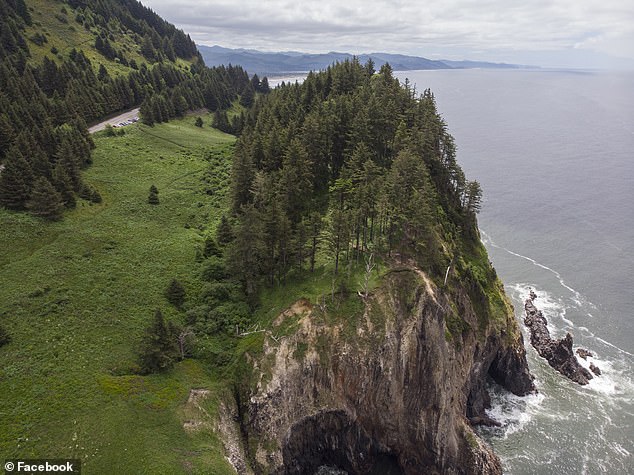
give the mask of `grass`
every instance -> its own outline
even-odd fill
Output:
[[[58,0],[26,0],[26,4],[30,9],[33,25],[27,27],[25,33],[31,55],[30,61],[34,64],[40,64],[45,56],[58,62],[58,56],[67,57],[72,49],[83,50],[97,72],[100,64],[103,64],[112,76],[127,74],[133,69],[121,64],[117,61],[107,59],[94,48],[96,36],[101,31],[100,27],[92,27],[88,30],[74,19],[78,12],[69,5]],[[139,42],[134,39],[132,31],[127,30],[121,23],[109,25],[108,32],[112,34],[115,40],[110,42],[117,50],[123,52],[128,61],[133,60],[139,65],[147,62],[140,52]],[[47,42],[39,46],[28,39],[38,33],[46,36]],[[184,70],[189,68],[189,62],[178,59],[176,65]],[[57,49],[57,55],[51,52],[52,47]]]
[[[14,341],[0,349],[0,458],[78,457],[83,461],[85,473],[232,473],[222,454],[220,442],[210,429],[190,436],[183,429],[183,408],[191,388],[202,387],[213,390],[223,385],[205,365],[192,359],[179,363],[170,373],[143,377],[130,374],[136,363],[135,348],[156,307],[161,308],[168,319],[179,321],[183,316],[167,303],[162,292],[173,277],[184,283],[188,292],[195,292],[194,258],[208,226],[213,226],[225,204],[222,183],[226,183],[230,151],[234,138],[207,127],[195,128],[193,117],[150,128],[140,125],[126,127],[124,137],[97,136],[94,163],[84,174],[84,180],[99,189],[104,202],[95,206],[83,201],[60,222],[45,223],[27,215],[0,210],[0,323],[9,331]],[[153,183],[159,188],[160,205],[147,205],[148,189]],[[220,185],[213,191],[201,178],[215,178]],[[212,396],[205,407],[212,415],[217,403]]]

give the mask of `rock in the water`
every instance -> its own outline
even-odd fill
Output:
[[[547,325],[547,321],[543,314],[533,304],[534,298],[531,297],[525,301],[525,311],[526,315],[524,321],[525,325],[530,329],[531,335],[531,343],[537,350],[540,356],[546,359],[550,365],[562,374],[577,383],[583,385],[588,384],[589,380],[593,378],[592,374],[585,368],[581,366],[574,355],[572,348],[573,339],[571,334],[567,333],[565,337],[559,340],[553,340],[550,335]]]
[[[590,369],[596,376],[601,375],[601,370],[596,366],[592,363],[590,363]]]
[[[499,427],[502,425],[498,422],[487,415],[482,415],[484,416],[479,416],[473,417],[469,419],[470,424],[473,426],[481,425],[491,427]]]
[[[585,349],[581,348],[578,348],[576,351],[577,355],[578,355],[585,360],[588,357],[593,357],[593,354],[589,351]]]

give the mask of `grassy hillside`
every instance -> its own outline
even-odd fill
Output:
[[[102,63],[112,73],[119,73],[128,72],[130,68],[109,60],[94,49],[95,36],[100,32],[98,27],[86,29],[76,21],[77,11],[68,5],[58,1],[31,0],[26,2],[30,8],[33,21],[32,25],[27,27],[25,33],[26,38],[32,38],[38,34],[45,35],[47,42],[40,45],[30,40],[28,44],[32,56],[31,60],[33,64],[39,64],[45,56],[58,61],[65,56],[74,48],[83,50],[88,59],[97,67]],[[132,38],[117,28],[115,41],[130,57],[140,64],[145,61],[138,51],[138,46],[134,45]]]
[[[90,15],[60,0],[26,0],[32,19],[32,24],[26,27],[25,33],[31,54],[31,63],[35,65],[40,64],[45,55],[59,62],[73,49],[82,50],[86,56],[92,63],[96,71],[100,64],[104,65],[111,75],[125,74],[131,71],[131,67],[121,64],[118,58],[112,60],[105,57],[95,49],[95,38],[105,31],[110,41],[129,61],[133,60],[139,66],[144,63],[150,65],[141,53],[141,42],[139,36],[124,26],[120,21],[112,20],[105,26],[94,23]],[[184,70],[188,70],[191,62],[176,57],[176,65]],[[46,42],[41,43],[31,40],[38,35],[46,36]]]
[[[83,177],[100,191],[104,201],[96,206],[83,201],[60,222],[45,223],[28,215],[0,210],[0,323],[12,335],[12,342],[0,349],[0,419],[0,457],[77,457],[83,460],[86,473],[231,473],[221,453],[220,443],[209,427],[191,435],[183,430],[183,422],[192,415],[186,403],[191,388],[215,389],[215,376],[199,361],[187,360],[167,374],[147,376],[132,375],[136,362],[135,348],[156,307],[162,309],[167,318],[178,322],[181,317],[167,302],[162,293],[172,277],[181,280],[189,292],[195,292],[193,273],[196,249],[209,225],[213,226],[224,203],[224,185],[228,172],[228,158],[234,138],[211,129],[195,127],[193,117],[150,128],[139,124],[126,128],[124,137],[97,136],[94,164]],[[148,188],[154,183],[159,191],[160,205],[147,204]],[[216,402],[213,394],[201,407],[213,414]],[[217,184],[212,192],[202,179],[206,173]]]

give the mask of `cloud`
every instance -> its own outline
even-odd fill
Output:
[[[307,2],[280,0],[232,0],[141,0],[148,6],[189,33],[195,41],[201,44],[263,49],[272,51],[295,50],[318,52],[337,50],[355,53],[382,51],[416,54],[432,54],[436,51],[555,51],[581,47],[634,58],[631,40],[634,36],[634,10],[626,0],[432,0],[425,2],[414,0],[327,0]]]

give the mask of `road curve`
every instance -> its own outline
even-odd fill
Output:
[[[134,117],[138,117],[139,112],[139,108],[135,108],[119,115],[108,119],[91,127],[88,129],[91,134],[99,131],[105,129],[106,125],[115,125],[125,121]]]

